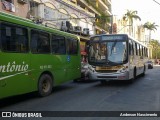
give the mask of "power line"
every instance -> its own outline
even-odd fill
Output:
[[[160,5],[160,3],[155,0],[152,0],[159,5]]]

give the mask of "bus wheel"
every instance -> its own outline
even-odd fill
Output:
[[[38,92],[39,96],[44,97],[44,96],[48,96],[52,91],[53,83],[51,76],[47,74],[43,74],[40,78],[39,80],[38,87]]]
[[[129,83],[133,83],[136,78],[136,68],[134,68],[133,74],[133,78],[129,79],[128,82]]]
[[[145,75],[146,68],[144,64],[144,69],[142,75],[142,76],[146,76]]]
[[[133,80],[137,79],[136,78],[136,68],[134,68],[133,76]]]

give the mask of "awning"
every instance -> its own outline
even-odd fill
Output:
[[[61,8],[63,9],[59,9],[59,13],[60,12],[67,15],[68,13],[65,9]]]
[[[33,1],[38,3],[42,3],[41,0],[33,0]]]
[[[50,3],[47,2],[43,4],[47,5],[45,6],[52,8],[52,9],[56,9],[55,6],[54,6]]]
[[[71,0],[72,2],[77,3],[77,0]]]

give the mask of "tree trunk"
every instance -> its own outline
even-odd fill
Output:
[[[129,25],[129,36],[130,34],[132,37],[132,28],[131,21],[132,20],[129,20],[129,24],[130,26],[131,25],[130,27]]]
[[[149,42],[148,40],[149,44],[151,40],[151,30],[149,30]]]

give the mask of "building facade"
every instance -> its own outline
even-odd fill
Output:
[[[49,27],[51,27],[57,29],[75,34],[79,36],[81,41],[81,48],[82,54],[86,54],[85,48],[86,42],[92,34],[93,35],[98,34],[109,33],[109,29],[111,32],[112,21],[111,4],[111,0],[1,0],[0,7],[0,11],[15,15],[21,17],[35,21],[38,21],[43,24]],[[106,17],[105,19],[103,18]]]
[[[141,42],[146,45],[147,45],[147,41],[148,41],[146,33],[148,31],[146,31],[141,23],[142,22],[140,22],[137,20],[136,19],[133,23],[133,27],[132,25],[129,25],[129,21],[123,19],[123,17],[121,18],[116,17],[118,16],[114,16],[113,25],[113,33],[117,34],[118,33],[123,34],[127,34],[131,36],[137,40]]]
[[[152,58],[152,48],[149,44],[149,35],[148,30],[145,29],[141,23],[142,22],[136,21],[134,21],[133,26],[129,25],[129,22],[123,19],[123,17],[119,18],[116,16],[114,16],[113,19],[113,33],[116,34],[118,33],[123,34],[127,34],[131,36],[142,43],[143,44],[147,46],[148,48],[148,57],[151,58]],[[131,33],[132,26],[133,28],[132,32]]]

